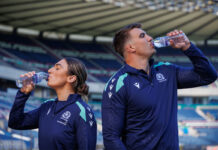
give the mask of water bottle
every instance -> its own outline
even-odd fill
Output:
[[[31,83],[32,80],[34,84],[36,84],[40,82],[44,79],[47,80],[48,78],[48,73],[43,72],[39,72],[35,74],[31,77],[29,77],[23,76],[25,77],[20,77],[20,78],[16,80],[16,83],[17,87],[21,88],[23,85],[23,84],[27,84],[26,85]]]
[[[183,33],[173,36],[170,36],[158,37],[153,40],[153,42],[154,46],[158,48],[170,46],[170,41],[168,40],[173,40],[174,44],[184,42],[187,38],[185,34]]]

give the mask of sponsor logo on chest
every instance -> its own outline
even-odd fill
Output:
[[[136,87],[139,89],[140,89],[140,85],[139,82],[135,82],[134,85]]]

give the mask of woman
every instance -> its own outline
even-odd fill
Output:
[[[48,101],[42,104],[39,108],[29,112],[24,113],[24,109],[25,103],[34,87],[33,83],[23,86],[18,92],[15,99],[9,118],[9,127],[15,129],[32,129],[39,128],[39,149],[42,150],[95,150],[96,144],[96,123],[93,112],[89,106],[81,99],[81,95],[88,95],[88,87],[85,83],[87,76],[86,68],[80,61],[74,58],[65,58],[57,62],[53,67],[48,70],[49,75],[48,80],[48,86],[55,90],[57,95],[56,100],[52,101]],[[26,76],[29,77],[33,76],[36,72],[30,72],[20,76],[22,77]]]

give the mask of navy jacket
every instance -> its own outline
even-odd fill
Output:
[[[161,62],[153,66],[153,60],[150,61],[150,72],[148,76],[145,71],[136,69],[126,64],[113,76],[111,78],[108,82],[103,93],[102,108],[103,136],[106,150],[179,150],[177,116],[177,88],[187,88],[205,85],[211,83],[217,79],[217,72],[208,60],[198,48],[191,44],[191,47],[183,53],[188,56],[192,62],[194,68],[184,68],[168,63]]]
[[[96,146],[96,136],[97,132],[96,127],[96,121],[93,113],[90,107],[82,100],[80,95],[76,94],[73,94],[69,96],[67,101],[58,101],[57,99],[52,101],[48,101],[42,104],[39,108],[29,112],[24,113],[24,107],[27,100],[29,96],[19,91],[16,96],[15,101],[11,110],[9,118],[9,127],[20,130],[28,129],[32,129],[39,128],[39,149],[42,150],[95,150]]]

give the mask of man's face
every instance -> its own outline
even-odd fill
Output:
[[[153,40],[152,37],[151,37],[147,34],[146,33],[146,32],[139,28],[135,28],[129,31],[129,33],[130,41],[132,45],[135,49],[137,55],[144,57],[149,58],[154,54],[156,53],[156,51],[153,45],[152,40]]]

